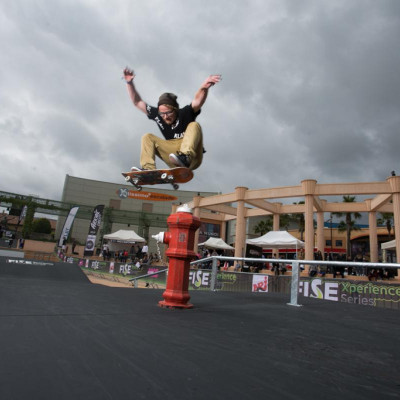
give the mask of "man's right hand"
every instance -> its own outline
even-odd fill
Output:
[[[135,76],[134,71],[131,69],[127,67],[123,70],[124,78],[128,84],[129,83],[132,82]]]
[[[141,111],[147,115],[147,105],[141,98],[141,97],[137,91],[135,85],[132,84],[133,80],[135,77],[134,71],[128,67],[127,67],[123,70],[124,78],[125,80],[128,85],[127,86],[128,93],[134,105]]]

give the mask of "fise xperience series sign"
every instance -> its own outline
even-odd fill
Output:
[[[332,301],[343,302],[351,304],[400,309],[400,285],[368,281],[369,282],[359,281],[334,281],[317,278],[314,279],[302,279],[299,284],[299,293],[306,297],[321,299]]]
[[[259,292],[268,293],[268,276],[261,274],[240,274],[232,272],[222,271],[218,271],[216,278],[216,282],[215,289],[219,290],[239,292]],[[196,290],[209,290],[211,287],[212,272],[205,270],[191,270],[189,274],[189,288]]]
[[[170,195],[161,193],[141,191],[130,190],[125,188],[120,188],[116,192],[121,199],[127,199],[127,198],[140,200],[155,201],[173,201],[177,200],[177,197]]]

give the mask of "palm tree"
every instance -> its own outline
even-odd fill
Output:
[[[393,213],[380,213],[381,217],[382,218],[379,218],[377,222],[380,226],[381,225],[385,224],[388,232],[388,236],[390,240],[391,236],[392,227]]]
[[[262,236],[272,230],[272,219],[269,215],[266,220],[263,220],[261,221],[255,226],[254,231],[257,235],[257,233],[261,235],[259,236]]]
[[[355,220],[361,218],[361,214],[357,212],[352,213],[351,211],[346,213],[332,213],[335,215],[339,217],[339,218],[345,216],[345,220],[340,222],[338,226],[338,232],[342,232],[346,231],[346,257],[352,257],[351,246],[351,232],[354,230],[358,230],[360,229],[356,224]],[[343,202],[354,202],[356,198],[355,196],[343,196]],[[354,217],[354,220],[351,218]]]
[[[291,222],[291,218],[289,214],[281,214],[280,217],[280,227],[286,229],[284,230],[288,230],[289,227]]]

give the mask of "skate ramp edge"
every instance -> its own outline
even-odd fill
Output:
[[[60,262],[56,262],[22,259],[14,257],[0,257],[0,278],[9,277],[9,278],[26,279],[32,279],[58,281],[79,282],[90,284],[90,281],[78,265]]]
[[[19,258],[24,258],[24,252],[19,251],[15,251],[11,250],[0,249],[0,257],[4,257]]]

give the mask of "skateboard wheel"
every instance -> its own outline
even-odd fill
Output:
[[[167,173],[163,173],[161,176],[161,179],[166,179],[167,177]]]
[[[128,176],[126,176],[125,179],[126,182],[129,182],[131,178]]]
[[[179,185],[177,184],[172,184],[174,190],[175,190],[179,189]]]

